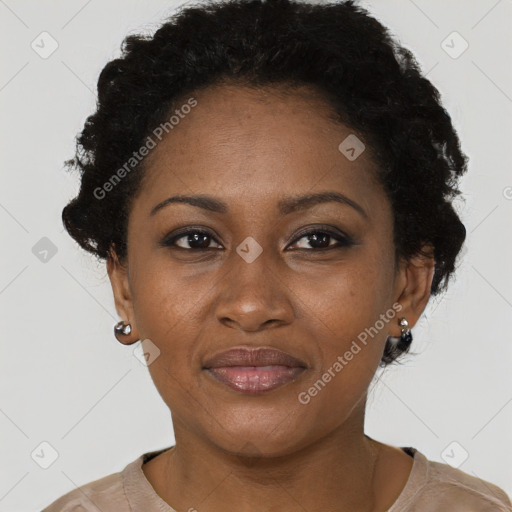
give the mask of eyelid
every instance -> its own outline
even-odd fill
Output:
[[[321,225],[319,226],[312,226],[305,228],[295,235],[290,245],[294,245],[296,243],[304,237],[311,234],[318,233],[323,233],[329,235],[333,238],[337,239],[339,243],[343,243],[343,245],[348,246],[355,245],[355,240],[350,236],[346,233],[339,229],[332,226],[326,225]],[[306,249],[311,251],[312,249]],[[317,250],[321,251],[322,249]]]
[[[175,244],[177,240],[186,236],[197,233],[203,235],[210,237],[216,244],[223,245],[217,240],[217,236],[213,234],[211,230],[205,228],[199,227],[188,226],[185,228],[183,228],[177,232],[169,236],[169,235],[164,236],[164,237],[159,244],[162,247],[169,247],[187,250],[190,251],[196,251],[199,249],[187,249],[181,248]]]

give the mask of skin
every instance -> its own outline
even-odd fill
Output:
[[[349,161],[337,147],[353,130],[328,118],[329,107],[314,89],[253,89],[223,84],[192,94],[199,104],[149,153],[145,181],[133,203],[129,218],[127,259],[120,262],[113,251],[106,263],[119,316],[132,324],[132,334],[117,338],[127,345],[148,338],[161,352],[148,368],[157,389],[172,413],[176,446],[143,465],[144,474],[159,495],[176,510],[225,511],[305,511],[384,511],[393,504],[407,481],[414,460],[396,447],[375,441],[364,434],[364,419],[367,394],[389,335],[400,336],[399,317],[406,317],[412,329],[428,302],[435,261],[421,255],[406,261],[395,261],[393,239],[393,212],[379,180],[369,147],[355,161]],[[216,382],[201,367],[212,354],[237,346],[278,348],[306,362],[308,367],[296,380],[269,392],[248,396]],[[308,404],[299,403],[298,394],[309,389],[365,329],[398,302],[403,307]],[[330,201],[282,216],[277,203],[284,198],[326,191],[339,192],[359,204],[365,215],[349,205]],[[207,194],[225,202],[229,211],[217,214],[185,203],[171,203],[150,216],[151,209],[172,195]],[[182,247],[158,246],[167,235],[187,226],[210,231],[204,251],[184,236],[176,242]],[[344,246],[331,236],[314,246],[298,231],[313,227],[321,237],[326,224],[353,238],[355,245]],[[250,235],[264,250],[251,264],[241,258],[235,249]]]

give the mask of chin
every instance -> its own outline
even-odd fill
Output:
[[[221,450],[232,455],[249,458],[260,457],[269,458],[289,455],[309,444],[310,440],[306,430],[301,436],[301,431],[296,425],[273,423],[267,421],[264,425],[255,426],[254,422],[229,422],[229,429],[217,430],[213,432],[208,432],[208,438]]]

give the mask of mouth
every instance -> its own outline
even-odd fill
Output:
[[[308,367],[305,363],[289,354],[276,349],[266,348],[249,349],[245,348],[237,348],[218,354],[204,363],[203,370],[217,381],[236,391],[251,394],[256,394],[273,390],[296,380]]]

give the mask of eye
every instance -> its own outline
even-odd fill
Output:
[[[304,239],[303,246],[297,248],[302,249],[316,249],[323,250],[344,247],[349,247],[355,244],[349,236],[326,229],[316,228],[318,229],[310,230],[301,234],[292,245],[297,245],[300,241]],[[330,242],[336,242],[333,244]],[[307,244],[310,244],[308,248]]]
[[[300,235],[290,247],[297,246],[298,249],[314,249],[323,250],[354,246],[354,241],[347,235],[324,228],[317,228],[301,233]],[[199,229],[191,229],[164,239],[160,245],[164,247],[174,247],[187,250],[198,250],[217,249],[222,247],[211,233],[207,231]],[[211,245],[212,241],[217,247]]]
[[[210,249],[216,247],[210,247],[211,242],[215,240],[212,234],[206,231],[195,229],[193,230],[189,230],[165,239],[162,241],[161,245],[166,247],[173,246],[183,249],[192,249],[201,250]]]

